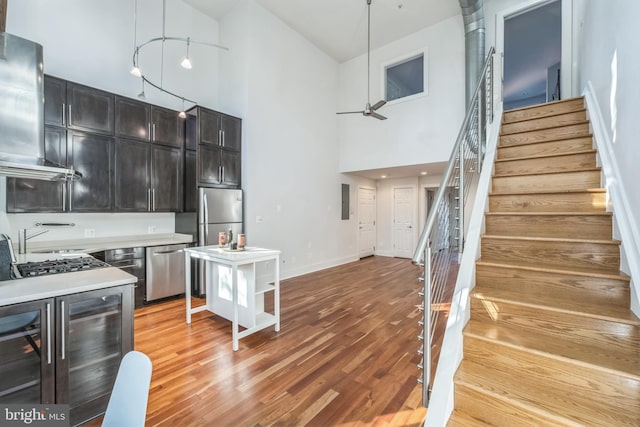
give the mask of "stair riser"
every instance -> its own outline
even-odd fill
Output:
[[[497,153],[497,159],[501,160],[506,159],[527,157],[543,155],[553,155],[566,154],[589,150],[593,148],[593,139],[589,137],[547,142],[498,148]]]
[[[492,183],[492,192],[504,194],[515,193],[528,193],[541,192],[586,190],[600,188],[601,178],[600,170],[586,171],[560,173],[554,173],[539,175],[517,176],[504,177],[494,176]]]
[[[558,102],[543,104],[529,108],[507,111],[503,114],[503,123],[509,123],[519,121],[551,116],[584,109],[585,105],[583,98],[578,98],[560,102]]]
[[[586,110],[582,110],[558,115],[512,123],[503,124],[501,130],[501,134],[504,135],[513,133],[524,132],[562,126],[577,124],[581,123],[587,120]]]
[[[558,193],[556,194],[527,194],[499,195],[493,194],[489,196],[489,206],[491,212],[604,212],[606,208],[606,193]]]
[[[532,237],[542,237],[573,238],[603,240],[612,239],[612,216],[598,215],[593,216],[577,215],[573,216],[565,215],[485,215],[485,234],[494,235]]]
[[[487,266],[479,263],[476,267],[476,292],[491,294],[492,290],[510,289],[516,291],[521,297],[520,301],[527,302],[534,300],[540,295],[553,295],[559,301],[568,301],[577,300],[588,303],[629,308],[630,301],[629,283],[624,280],[619,280],[589,276],[582,276],[549,272],[531,271],[505,267]]]
[[[592,153],[585,153],[529,159],[504,161],[496,162],[494,172],[495,176],[506,175],[522,175],[546,173],[576,171],[587,169],[596,169],[596,155],[593,151]]]
[[[600,269],[612,272],[619,272],[620,250],[618,245],[601,243],[585,242],[540,241],[495,239],[483,235],[481,246],[482,259],[488,262],[504,262],[527,266],[535,266],[540,264],[551,266],[584,269]]]
[[[456,410],[461,411],[485,422],[491,425],[518,427],[545,426],[570,426],[571,424],[562,423],[558,418],[552,418],[539,411],[532,411],[530,408],[515,404],[511,401],[503,399],[496,399],[493,395],[474,389],[463,383],[455,383],[455,406]]]
[[[476,377],[476,381],[488,381],[489,385],[495,376],[503,380],[511,381],[511,396],[535,405],[536,400],[544,402],[545,407],[555,413],[588,425],[599,425],[606,420],[608,425],[623,425],[640,421],[640,381],[600,371],[589,366],[575,364],[565,359],[556,359],[537,354],[518,348],[514,348],[487,341],[465,336],[465,358],[463,362],[465,374]],[[533,390],[544,391],[546,396],[531,395]],[[601,412],[606,408],[607,413]],[[549,396],[556,397],[550,400]],[[625,392],[633,389],[631,393]]]
[[[471,320],[499,325],[518,331],[523,334],[533,334],[566,340],[576,343],[583,343],[595,347],[628,348],[633,355],[633,349],[637,349],[640,344],[640,328],[636,325],[626,324],[588,316],[578,316],[574,314],[551,310],[541,307],[536,307],[483,298],[476,295],[471,297]]]
[[[499,146],[503,147],[541,142],[585,137],[590,136],[590,131],[588,122],[587,123],[579,124],[541,130],[519,133],[501,136]]]

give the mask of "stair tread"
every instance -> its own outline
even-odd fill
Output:
[[[549,356],[562,358],[616,374],[625,376],[640,381],[640,360],[636,355],[640,348],[638,340],[626,342],[620,342],[619,346],[603,346],[594,341],[590,343],[583,339],[579,343],[564,337],[560,338],[542,334],[534,334],[510,327],[497,322],[489,324],[472,318],[465,329],[464,334],[487,340],[505,343],[509,345],[548,354]]]
[[[495,174],[493,178],[504,178],[525,176],[529,177],[534,176],[550,175],[561,174],[570,174],[586,172],[600,172],[601,168],[597,167],[595,168],[581,168],[573,170],[563,170],[543,172],[530,172],[522,173],[524,172],[509,174]],[[499,194],[504,194],[503,192]]]
[[[480,264],[493,267],[513,268],[531,271],[545,272],[583,276],[596,277],[606,279],[623,280],[628,282],[630,281],[630,277],[620,272],[612,272],[611,270],[597,269],[592,269],[589,271],[581,270],[577,270],[573,268],[564,268],[556,266],[552,266],[538,265],[536,266],[517,264],[505,262],[486,261],[481,258],[476,261],[476,264]]]
[[[522,216],[577,216],[581,217],[588,216],[608,217],[612,217],[614,213],[605,211],[603,212],[598,211],[590,212],[551,212],[545,211],[535,212],[499,212],[485,212],[485,216],[509,216],[513,217]]]
[[[454,409],[448,421],[447,426],[452,427],[478,427],[491,426],[491,424],[488,424],[466,413]]]
[[[519,112],[524,112],[551,108],[564,105],[562,104],[569,104],[578,100],[584,102],[584,97],[580,96],[581,97],[576,97],[553,101],[541,104],[533,105],[506,110],[502,114],[507,116]],[[527,118],[516,120],[508,120],[507,123],[510,123],[530,120],[532,117],[527,117]],[[552,116],[558,114],[563,114],[574,110],[572,109],[567,111],[563,111],[560,113],[553,113],[549,115]],[[537,117],[533,117],[534,118],[549,117],[547,116],[539,116]],[[577,109],[584,109],[584,104]]]
[[[516,157],[504,159],[496,159],[494,163],[505,163],[514,161],[533,160],[550,158],[555,157],[565,157],[582,154],[593,154],[597,153],[597,150],[589,149],[591,150],[583,150],[572,152],[545,154],[521,157]]]
[[[587,239],[564,238],[542,237],[514,236],[496,235],[483,234],[480,238],[486,238],[502,240],[523,240],[541,242],[555,242],[578,243],[590,243],[610,245],[619,245],[622,243],[618,240],[609,240]]]
[[[489,195],[497,195],[501,196],[510,195],[529,196],[538,194],[540,195],[557,194],[588,193],[592,194],[596,193],[606,193],[606,188],[588,188],[590,189],[568,190],[564,190],[560,191],[556,190],[545,191],[529,192],[520,192],[504,193],[500,193],[490,192]]]
[[[521,351],[508,351],[497,353],[497,347],[485,342],[482,348],[466,348],[464,358],[455,376],[455,381],[499,396],[575,422],[590,425],[636,425],[640,424],[640,382],[613,374],[585,368],[579,365],[547,363],[527,352]]]
[[[499,137],[506,136],[511,136],[521,134],[531,133],[535,132],[544,131],[560,128],[572,126],[588,124],[590,120],[586,119],[588,120],[583,120],[568,124],[559,124],[552,126],[547,127],[538,129],[526,130],[514,132],[506,133],[500,133]],[[552,117],[554,116],[549,116]]]
[[[593,135],[589,132],[586,132],[573,135],[561,135],[556,137],[540,140],[521,141],[508,145],[503,145],[501,141],[498,142],[497,149],[506,148],[520,147],[529,145],[549,143],[552,142],[558,142],[577,139],[584,138],[593,138]],[[534,132],[533,130],[528,132]],[[511,136],[510,134],[505,136]]]
[[[640,319],[631,312],[630,308],[604,304],[595,305],[590,303],[584,303],[579,300],[559,300],[554,294],[539,294],[536,296],[528,295],[523,298],[522,294],[513,291],[509,289],[476,289],[471,294],[473,298],[478,298],[484,300],[497,300],[509,302],[513,304],[524,305],[531,307],[538,307],[550,310],[607,320],[616,321],[627,324],[640,326]]]
[[[583,123],[587,121],[585,108],[574,110],[566,111],[540,117],[530,117],[526,119],[515,122],[502,123],[500,136],[513,134],[552,128]],[[529,125],[530,127],[533,122],[538,122],[533,125],[536,127],[520,130],[509,130],[509,128]],[[585,118],[578,119],[569,117],[567,116],[578,115],[584,115]],[[564,115],[565,123],[554,123],[554,121],[562,120]]]

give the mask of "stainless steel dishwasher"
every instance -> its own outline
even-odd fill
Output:
[[[147,273],[146,294],[146,302],[185,293],[185,259],[183,251],[187,246],[186,244],[175,244],[173,245],[146,247],[146,269]]]

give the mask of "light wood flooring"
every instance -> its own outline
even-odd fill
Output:
[[[147,426],[420,426],[427,411],[421,405],[421,389],[417,384],[419,317],[419,269],[406,259],[371,257],[356,262],[283,281],[281,285],[281,330],[278,334],[271,328],[240,340],[240,351],[233,352],[231,346],[231,327],[228,321],[206,312],[195,314],[191,325],[186,325],[184,298],[142,308],[135,312],[135,348],[149,355],[154,365],[147,414]],[[85,425],[100,425],[99,418]]]

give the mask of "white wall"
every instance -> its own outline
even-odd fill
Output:
[[[105,2],[89,2],[82,0],[20,0],[8,4],[7,32],[38,42],[43,45],[45,73],[133,98],[141,91],[140,79],[130,75],[134,42],[133,0],[116,0]],[[174,215],[165,213],[115,214],[5,214],[6,189],[3,178],[0,182],[0,230],[17,239],[17,229],[31,227],[36,221],[75,222],[76,228],[52,231],[37,238],[39,241],[84,238],[84,229],[94,229],[96,237],[146,234],[151,227],[156,233],[174,232]],[[194,67],[191,74],[179,66],[178,62],[185,53],[182,49],[175,51],[176,45],[166,45],[164,87],[199,101],[203,105],[216,108],[218,100],[218,55],[224,54],[215,49],[192,46],[190,52]],[[197,40],[218,43],[218,23],[178,0],[168,0],[166,36],[192,37]],[[157,2],[150,0],[138,0],[138,44],[162,33],[162,14]],[[147,102],[175,109],[182,109],[182,103],[147,86],[146,91]],[[141,55],[140,64],[148,78],[153,81],[160,78],[153,72],[159,68],[159,62],[145,55],[153,54],[153,47]]]
[[[281,274],[285,278],[357,259],[357,205],[351,204],[351,220],[341,220],[341,183],[351,184],[352,201],[356,200],[357,183],[372,183],[368,180],[341,174],[338,167],[339,150],[335,106],[338,90],[338,63],[252,0],[243,0],[220,21],[220,38],[237,48],[221,68],[224,98],[229,108],[243,114],[243,186],[245,190],[247,244],[281,249]]]
[[[342,115],[338,117],[340,146],[340,170],[344,172],[425,163],[447,161],[464,116],[464,34],[462,16],[455,16],[371,52],[371,104],[377,102],[381,97],[382,64],[400,59],[421,49],[427,48],[428,94],[423,97],[384,106],[379,112],[390,119],[383,121],[357,115]],[[367,89],[366,80],[366,54],[340,65],[337,111],[351,111],[363,109],[366,102]]]

